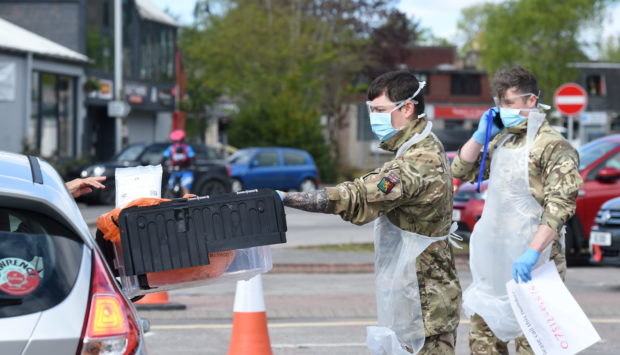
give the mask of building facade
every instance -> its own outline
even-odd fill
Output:
[[[80,136],[84,131],[83,120],[85,116],[84,95],[80,88],[85,81],[85,68],[88,64],[88,58],[77,52],[0,18],[0,112],[2,112],[2,129],[0,133],[0,149],[13,152],[31,153],[55,160],[63,160],[70,159],[81,154]]]
[[[89,62],[85,69],[85,81],[76,89],[84,93],[84,99],[77,104],[85,108],[85,114],[78,118],[77,126],[83,127],[77,134],[76,143],[78,147],[73,153],[74,157],[84,156],[99,160],[110,159],[115,153],[116,130],[114,118],[108,117],[107,104],[113,99],[114,87],[113,79],[114,69],[114,0],[26,0],[14,1],[0,0],[0,17],[58,43],[89,58]],[[122,0],[123,44],[123,98],[131,105],[131,112],[123,121],[121,133],[123,145],[139,142],[165,141],[171,129],[175,107],[175,57],[177,34],[177,25],[173,19],[146,0]]]

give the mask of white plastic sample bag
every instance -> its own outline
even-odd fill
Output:
[[[575,354],[585,349],[601,339],[593,326],[561,280],[554,262],[551,261],[534,270],[530,282],[517,284],[511,279],[506,285],[507,291],[514,314],[529,343],[536,354],[552,355],[561,354]]]
[[[116,207],[122,208],[135,199],[148,197],[153,198],[161,198],[162,174],[162,168],[160,164],[156,166],[142,166],[127,168],[117,168],[115,171]]]

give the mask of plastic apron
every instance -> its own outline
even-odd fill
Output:
[[[404,349],[405,346],[417,353],[424,345],[425,335],[416,269],[416,259],[428,246],[434,242],[451,237],[451,235],[440,237],[429,237],[403,230],[392,224],[385,215],[377,219],[374,226],[375,246],[375,280],[378,320],[378,326],[367,327],[367,344],[373,355],[410,355],[411,353]],[[432,123],[428,122],[423,132],[415,135],[398,149],[396,157],[400,156],[413,145],[424,139],[430,134]],[[450,232],[452,233],[457,229],[454,223]]]
[[[496,150],[491,163],[487,196],[481,218],[475,226],[470,241],[470,264],[473,282],[463,294],[463,305],[465,314],[469,317],[476,313],[483,318],[498,339],[506,342],[519,336],[522,332],[511,308],[506,289],[506,284],[512,277],[512,265],[527,249],[540,225],[543,209],[530,192],[528,165],[529,161],[529,153],[535,137],[545,118],[544,114],[532,111],[528,117],[526,143],[523,147],[512,149],[503,146],[512,135],[507,136]],[[535,267],[548,261],[551,248],[551,243],[542,253]]]

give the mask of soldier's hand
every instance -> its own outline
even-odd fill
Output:
[[[481,116],[478,127],[472,136],[476,142],[480,144],[484,144],[486,140],[487,131],[487,127],[489,120],[493,120],[494,115],[498,113],[498,109],[495,107],[489,109]],[[493,122],[492,126],[490,139],[501,131],[499,127]]]
[[[536,263],[541,253],[533,249],[529,248],[513,263],[513,268],[512,272],[514,281],[517,283],[519,282],[519,278],[524,282],[529,282],[531,279],[531,272],[533,267]]]

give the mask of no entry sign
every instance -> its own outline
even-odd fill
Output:
[[[569,83],[563,85],[557,89],[554,95],[554,103],[556,107],[562,114],[570,116],[579,114],[586,108],[588,100],[586,92],[579,84]]]

